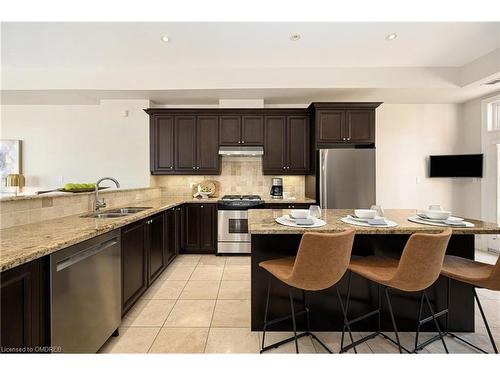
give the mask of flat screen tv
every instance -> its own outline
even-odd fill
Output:
[[[483,154],[470,154],[466,155],[430,155],[430,177],[470,177],[479,178],[483,176]]]

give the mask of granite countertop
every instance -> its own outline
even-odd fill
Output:
[[[84,213],[20,226],[15,226],[0,230],[0,272],[52,253],[59,250],[134,222],[138,220],[184,203],[216,203],[220,198],[201,199],[186,197],[164,197],[156,199],[125,205],[129,207],[152,207],[138,213],[118,218],[81,218]],[[296,203],[312,203],[315,201],[306,198],[292,200]],[[269,202],[277,202],[269,197]],[[281,200],[277,203],[289,203]]]
[[[389,209],[385,210],[385,217],[399,224],[397,227],[389,228],[379,228],[356,226],[344,223],[339,220],[349,214],[353,214],[354,209],[326,209],[322,210],[322,219],[326,221],[326,225],[322,227],[312,228],[302,228],[290,227],[279,224],[274,219],[287,213],[291,210],[277,209],[266,209],[264,210],[249,210],[249,232],[252,234],[300,234],[307,231],[322,232],[339,232],[350,228],[354,228],[358,234],[411,234],[416,232],[435,233],[442,231],[445,227],[426,225],[411,222],[407,220],[409,216],[413,216],[417,213],[415,209]],[[474,223],[476,227],[466,228],[453,228],[453,234],[496,234],[500,233],[500,227],[496,224],[470,219],[464,220]]]

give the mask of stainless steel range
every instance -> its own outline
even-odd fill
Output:
[[[251,238],[248,232],[248,209],[253,208],[264,208],[264,202],[259,195],[224,195],[218,202],[218,253],[251,253]]]

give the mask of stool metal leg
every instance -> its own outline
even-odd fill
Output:
[[[350,292],[351,286],[352,272],[350,271],[348,271],[348,285],[346,301],[345,310],[345,315],[347,316],[350,299]],[[344,342],[345,329],[346,327],[345,323],[344,323],[342,331],[341,342],[341,350],[342,350]]]
[[[476,289],[474,286],[473,290],[474,296],[478,305],[482,318],[485,324],[486,329],[491,343],[495,353],[498,354],[498,350],[497,348],[493,337],[489,326],[480,301],[477,295]]]
[[[424,293],[422,292],[421,294],[419,311],[417,328],[415,336],[415,341],[414,352],[417,352],[418,345],[418,341],[420,330],[420,328],[422,324],[422,314],[424,299]]]
[[[387,286],[385,289],[385,293],[391,318],[394,331],[398,348],[400,353],[403,353],[402,347],[400,341],[396,323],[394,316],[392,307],[388,290]]]
[[[339,298],[339,302],[343,315],[344,326],[343,324],[344,330],[345,330],[346,325],[349,332],[349,335],[351,340],[351,344],[354,344],[353,334],[352,333],[349,322],[347,318],[347,313],[344,307],[340,293],[337,285],[336,284],[336,289],[338,300]],[[357,350],[355,344],[353,347],[355,353],[357,354]],[[342,351],[342,347],[341,345],[341,349]]]
[[[271,277],[268,278],[268,283],[267,294],[265,310],[264,319],[264,324],[263,328],[262,341],[261,350],[264,349],[265,336],[267,327],[267,321],[269,302],[270,298],[271,282]]]
[[[292,320],[294,335],[296,351],[297,355],[299,353],[298,344],[297,331],[296,327],[296,323],[294,307],[293,297],[291,288],[289,288],[289,294],[291,309]]]
[[[436,315],[435,316],[434,311],[426,293],[424,289],[423,293],[430,311],[431,315],[437,330],[440,338],[447,354],[449,353],[442,333],[438,323]]]

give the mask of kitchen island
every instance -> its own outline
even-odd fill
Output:
[[[352,228],[356,230],[352,256],[380,255],[399,259],[406,242],[412,233],[439,233],[444,227],[418,224],[408,221],[408,217],[416,215],[416,210],[386,210],[385,217],[399,224],[395,228],[378,228],[355,226],[343,223],[340,219],[348,214],[352,214],[354,210],[344,210],[329,209],[322,212],[322,218],[328,224],[318,228],[300,228],[283,226],[275,222],[275,218],[287,214],[290,210],[249,210],[249,232],[252,238],[251,269],[251,326],[254,331],[262,330],[267,287],[268,273],[258,266],[261,261],[283,257],[296,255],[302,234],[307,231],[333,233]],[[342,331],[342,316],[334,287],[324,291],[309,293],[311,331]],[[459,332],[474,332],[474,308],[473,291],[471,286],[452,281],[449,330]],[[500,234],[500,226],[476,220],[465,219],[475,225],[470,228],[454,228],[446,253],[474,260],[474,235],[479,234]],[[351,297],[348,314],[351,319],[375,309],[378,305],[377,285],[353,274],[352,280]],[[394,291],[392,301],[399,331],[415,331],[419,305],[419,293],[399,293]],[[272,298],[269,308],[269,319],[290,314],[287,287],[275,279],[272,284]],[[447,297],[447,280],[441,276],[428,290],[429,297],[437,310],[445,309]],[[377,319],[375,315],[372,320],[368,319],[351,326],[354,331],[377,331]],[[391,331],[392,327],[387,309],[382,309],[382,330]],[[269,328],[271,330],[291,330],[291,322],[286,321]],[[347,273],[339,282],[340,291],[345,299],[347,287]],[[297,326],[300,331],[305,328],[305,322],[301,316],[297,318]],[[296,295],[297,304],[296,310],[300,309],[301,294],[297,290]],[[434,330],[434,325],[428,324],[423,329]],[[441,317],[441,325],[446,321]]]

